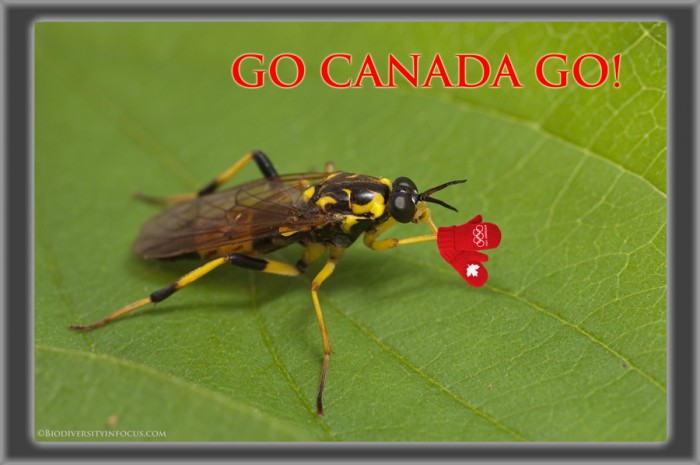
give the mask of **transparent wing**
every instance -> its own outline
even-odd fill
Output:
[[[328,175],[323,173],[305,173],[284,176],[274,179],[261,179],[172,206],[150,220],[143,226],[133,246],[134,253],[145,258],[165,258],[257,241],[271,241],[294,232],[306,231],[316,227],[322,227],[332,222],[332,217],[322,212],[313,205],[307,206],[302,193],[308,186],[317,184]]]

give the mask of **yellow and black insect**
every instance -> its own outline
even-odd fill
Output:
[[[134,254],[147,259],[161,259],[197,256],[209,261],[149,296],[125,306],[102,319],[86,325],[71,324],[69,328],[80,331],[92,330],[146,305],[162,301],[221,265],[227,264],[274,274],[294,276],[304,272],[309,264],[329,251],[328,261],[311,282],[311,295],[321,334],[324,354],[317,399],[317,414],[323,415],[322,395],[331,348],[317,293],[320,286],[333,272],[345,249],[351,245],[364,233],[364,244],[375,250],[384,250],[401,245],[436,240],[437,229],[424,202],[434,202],[456,211],[454,207],[431,197],[432,193],[466,180],[451,181],[420,193],[411,179],[399,177],[392,183],[389,179],[336,171],[329,162],[324,173],[311,173],[279,175],[267,156],[259,150],[248,154],[198,192],[161,198],[139,195],[140,200],[171,206],[145,224],[133,246]],[[396,223],[427,223],[433,233],[402,239],[391,238],[380,240],[376,238]],[[265,177],[217,193],[217,188],[233,177],[252,159]],[[300,243],[306,248],[303,255],[294,265],[258,257],[293,243]]]

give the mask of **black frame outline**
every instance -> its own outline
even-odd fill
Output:
[[[81,459],[98,460],[170,459],[199,460],[206,458],[269,459],[386,459],[423,460],[431,458],[513,461],[521,459],[562,461],[637,460],[665,463],[671,460],[697,464],[697,375],[698,344],[693,337],[699,318],[695,292],[697,255],[697,189],[692,182],[698,168],[698,147],[694,131],[698,126],[698,31],[700,12],[697,2],[621,3],[516,4],[496,1],[488,3],[332,3],[282,3],[278,2],[177,4],[153,3],[64,3],[7,2],[1,6],[4,78],[4,143],[3,242],[3,322],[2,372],[5,383],[2,400],[3,420],[0,448],[3,459],[40,461]],[[31,31],[35,20],[96,20],[150,20],[154,21],[259,20],[327,20],[480,21],[491,20],[554,21],[558,20],[593,21],[662,20],[668,22],[669,42],[668,220],[668,292],[669,324],[669,439],[665,444],[573,443],[544,444],[414,443],[388,444],[174,444],[170,443],[88,444],[35,443],[29,435],[31,421],[31,348],[26,338],[30,333],[33,273],[31,203],[33,199],[31,122],[33,98]]]

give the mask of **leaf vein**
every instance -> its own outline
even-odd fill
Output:
[[[504,424],[492,416],[474,406],[457,394],[452,391],[445,385],[436,379],[430,374],[423,371],[404,356],[391,347],[367,327],[352,317],[344,310],[330,299],[330,302],[333,308],[352,323],[363,333],[383,350],[430,384],[438,388],[442,392],[479,417],[490,423],[497,428],[507,433],[517,441],[527,441],[527,438],[512,428]],[[328,298],[324,299],[329,302]]]
[[[228,409],[242,413],[250,416],[254,416],[268,424],[272,428],[279,430],[303,440],[309,439],[300,435],[298,431],[284,424],[265,413],[256,410],[246,405],[232,400],[218,393],[189,382],[183,379],[158,370],[152,367],[140,364],[111,355],[100,353],[95,353],[79,350],[36,344],[35,349],[41,351],[86,358],[140,372],[176,386],[187,389],[198,395],[217,403]]]
[[[599,339],[578,325],[568,321],[564,318],[529,300],[519,295],[496,287],[487,283],[483,288],[496,293],[502,294],[522,303],[539,312],[546,315],[575,330],[580,334],[586,337],[595,344],[600,346],[625,363],[632,369],[636,371],[644,378],[655,386],[666,395],[666,388],[661,383],[648,373],[634,364],[625,356],[611,347],[610,345]],[[433,265],[428,265],[420,262],[420,266],[432,268],[434,272],[452,275],[443,269]],[[416,264],[417,262],[397,253],[396,258],[411,263]]]
[[[522,296],[501,289],[489,284],[484,287],[498,293],[504,295],[520,302],[528,306],[541,313],[551,317],[558,321],[564,325],[572,328],[595,344],[600,346],[625,363],[633,370],[637,372],[648,381],[658,388],[662,393],[666,394],[666,388],[656,379],[644,370],[632,363],[630,359],[614,349],[606,343],[595,336],[578,325],[571,322]]]
[[[251,305],[256,321],[259,327],[262,339],[272,358],[274,364],[279,370],[282,375],[287,381],[294,392],[306,409],[319,423],[324,432],[332,440],[336,441],[340,440],[337,436],[324,421],[317,416],[314,408],[308,400],[303,394],[301,388],[291,375],[290,371],[282,361],[279,355],[272,344],[272,340],[265,325],[263,318],[260,314],[256,296],[257,292],[255,284],[255,272],[249,272],[250,279]]]
[[[596,160],[601,161],[630,176],[637,178],[646,184],[656,193],[664,199],[666,199],[667,195],[642,174],[638,173],[587,147],[582,146],[575,141],[569,139],[562,135],[555,134],[547,129],[539,123],[504,111],[499,109],[491,108],[470,102],[455,99],[448,94],[444,94],[440,96],[442,100],[466,111],[479,114],[511,124],[520,126],[537,132],[545,138],[572,148],[578,151],[584,156]]]

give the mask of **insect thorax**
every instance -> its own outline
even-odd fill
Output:
[[[321,211],[335,217],[335,221],[329,226],[309,232],[309,239],[314,242],[320,242],[340,247],[348,247],[363,233],[382,223],[388,219],[388,212],[386,206],[386,201],[391,191],[391,183],[388,179],[343,172],[339,172],[331,174],[320,183],[305,190],[304,197],[309,205],[313,205]]]

